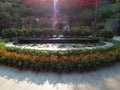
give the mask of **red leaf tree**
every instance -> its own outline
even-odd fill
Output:
[[[22,0],[22,2],[24,5],[31,6],[51,6],[53,2],[53,0]]]
[[[100,5],[100,1],[102,0],[58,0],[57,3],[59,6],[64,7],[69,7],[67,8],[72,7],[93,7],[97,5]],[[53,6],[53,1],[55,0],[22,0],[22,1],[24,5],[33,6]]]
[[[58,0],[58,4],[61,6],[66,7],[95,7],[96,5],[100,5],[100,1],[102,0]]]

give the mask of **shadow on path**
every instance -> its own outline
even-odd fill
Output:
[[[120,64],[116,64],[112,66],[107,68],[103,68],[97,71],[90,72],[78,73],[61,74],[51,73],[45,73],[41,72],[37,74],[35,72],[29,71],[20,71],[16,69],[7,67],[5,66],[0,66],[0,82],[2,77],[3,78],[9,81],[10,80],[12,80],[16,85],[21,82],[26,82],[28,86],[34,84],[37,86],[46,87],[43,85],[52,85],[52,86],[57,88],[52,90],[60,90],[59,88],[63,86],[64,88],[66,87],[66,89],[62,89],[65,90],[119,90],[120,88]],[[1,88],[1,83],[0,86]],[[58,86],[61,85],[60,87]],[[45,90],[47,89],[42,89]],[[67,86],[65,86],[66,84]]]

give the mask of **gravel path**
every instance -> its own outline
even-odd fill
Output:
[[[78,73],[64,74],[46,73],[38,73],[38,74],[34,72],[30,71],[20,71],[16,69],[11,68],[4,66],[0,66],[0,90],[120,90],[120,64],[116,64],[112,66],[107,68],[103,68],[99,70],[91,72]]]

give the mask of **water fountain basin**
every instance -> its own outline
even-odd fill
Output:
[[[56,37],[58,38],[54,37],[49,38],[51,37],[47,38],[49,37],[36,38],[32,37],[20,37],[18,38],[17,39],[17,43],[21,44],[24,43],[30,44],[31,43],[39,43],[43,44],[52,43],[63,43],[61,44],[66,43],[77,43],[75,44],[82,43],[99,43],[104,39],[101,37],[78,37],[80,38],[76,37],[68,37],[70,38],[66,37]]]

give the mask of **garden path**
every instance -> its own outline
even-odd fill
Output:
[[[115,64],[115,65],[105,68],[103,68],[99,70],[90,72],[78,73],[72,73],[60,74],[43,72],[37,73],[30,71],[20,71],[16,69],[7,67],[5,66],[0,66],[0,90],[120,90],[120,64]]]
[[[116,36],[112,39],[120,41],[120,36]]]

